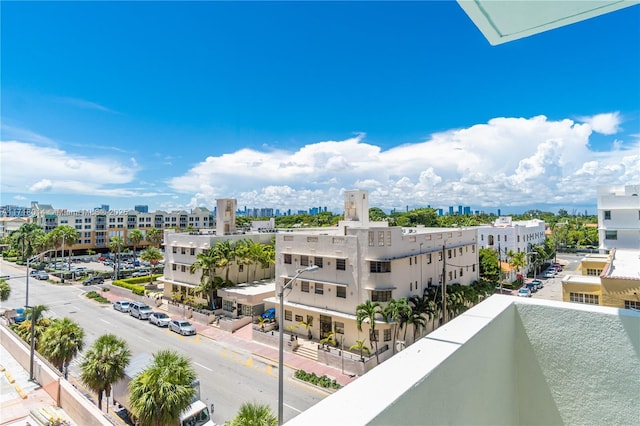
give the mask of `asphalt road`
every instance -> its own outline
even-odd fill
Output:
[[[532,294],[532,298],[538,298],[552,300],[562,301],[562,278],[566,275],[573,275],[582,273],[578,269],[580,266],[580,261],[585,254],[578,254],[560,253],[556,256],[559,264],[563,265],[563,270],[553,278],[543,278],[543,273],[539,274],[538,277],[543,283],[544,287],[536,292]]]
[[[233,417],[243,402],[254,402],[267,403],[277,414],[277,365],[253,356],[244,349],[226,346],[202,336],[181,336],[114,310],[111,305],[99,305],[82,296],[90,287],[57,285],[29,278],[29,301],[30,305],[43,304],[48,308],[46,315],[52,317],[69,317],[82,326],[85,332],[85,350],[100,336],[107,333],[113,333],[126,339],[133,354],[154,352],[160,349],[172,349],[187,355],[192,361],[201,383],[201,399],[208,404],[215,403],[214,422],[221,424]],[[294,372],[286,368],[285,375],[284,415],[286,421],[320,401],[326,394],[289,379]],[[3,303],[3,308],[14,308],[25,304],[26,291],[25,278],[16,278],[8,281],[12,289],[10,299]],[[2,262],[0,275],[24,275],[24,271]],[[81,356],[71,362],[69,372],[72,377],[78,377]]]

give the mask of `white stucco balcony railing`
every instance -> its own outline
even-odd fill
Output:
[[[325,425],[330,412],[332,425],[380,425],[403,424],[421,425],[572,424],[637,424],[640,412],[640,312],[589,305],[585,305],[494,295],[401,352],[347,386],[291,420],[288,425]]]

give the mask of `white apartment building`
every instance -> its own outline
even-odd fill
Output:
[[[640,249],[640,184],[622,186],[598,186],[597,193],[599,247],[600,252],[608,252],[611,248],[626,249]]]
[[[106,250],[112,237],[118,236],[122,238],[126,244],[130,244],[127,234],[134,229],[139,229],[144,235],[148,229],[174,229],[185,230],[189,228],[196,229],[212,229],[215,223],[213,213],[207,209],[202,207],[194,209],[190,212],[182,211],[167,212],[163,211],[144,213],[133,210],[93,210],[71,211],[64,209],[54,209],[49,205],[33,204],[31,220],[43,227],[45,232],[49,232],[60,225],[68,225],[74,227],[80,234],[79,240],[69,248],[73,250]],[[143,246],[147,243],[143,242]]]
[[[326,338],[330,332],[336,333],[348,348],[361,338],[368,342],[368,330],[365,325],[360,333],[356,326],[356,307],[368,300],[381,303],[414,295],[422,295],[426,287],[457,283],[468,286],[479,278],[476,228],[412,228],[390,227],[387,222],[369,222],[368,191],[345,191],[345,219],[336,227],[276,234],[276,287],[279,288],[294,277],[299,269],[313,264],[319,267],[317,271],[304,273],[294,282],[291,291],[285,291],[284,312],[285,328],[299,326],[300,322],[312,319],[311,335],[315,338]],[[380,348],[392,345],[393,324],[376,323],[376,332]],[[279,309],[279,299],[275,297],[265,300],[269,304]]]

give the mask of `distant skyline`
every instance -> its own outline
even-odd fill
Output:
[[[216,198],[235,198],[242,207],[301,210],[323,206],[340,213],[345,189],[369,190],[371,206],[385,210],[424,207],[470,206],[472,210],[517,214],[530,209],[596,213],[596,186],[640,183],[640,7],[636,6],[502,45],[491,46],[455,1],[411,2],[0,2],[1,35],[0,140],[0,204],[30,205],[31,200],[71,210],[88,210],[105,203],[113,209],[133,209],[135,205],[148,205],[150,211],[214,207]]]

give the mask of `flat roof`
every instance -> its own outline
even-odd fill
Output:
[[[595,285],[599,286],[601,285],[601,281],[599,276],[584,275],[567,275],[562,279],[562,283],[575,284]]]
[[[275,279],[270,279],[268,280],[262,280],[244,284],[232,287],[228,287],[217,290],[229,294],[244,296],[253,296],[258,295],[269,292],[275,294]]]
[[[640,250],[636,250],[616,249],[611,266],[607,272],[606,277],[611,278],[618,277],[623,278],[640,279]]]

